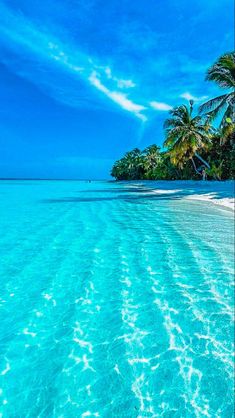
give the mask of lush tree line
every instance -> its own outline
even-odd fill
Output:
[[[207,71],[206,80],[214,82],[227,92],[215,98],[211,99],[199,107],[198,115],[194,113],[192,99],[188,106],[184,105],[176,107],[169,111],[169,115],[164,124],[165,137],[164,150],[154,144],[141,151],[137,148],[126,153],[123,158],[115,162],[111,172],[112,176],[119,180],[150,179],[170,180],[177,179],[192,179],[207,178],[220,180],[234,178],[235,170],[234,117],[235,93],[235,53],[228,53],[219,58]],[[212,123],[220,118],[219,126],[215,128]]]

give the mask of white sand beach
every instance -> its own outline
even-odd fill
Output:
[[[194,200],[201,200],[210,202],[217,205],[222,206],[234,211],[235,209],[235,201],[234,196],[235,186],[235,182],[231,180],[227,181],[160,181],[144,181],[140,183],[148,189],[148,193],[152,193],[161,195],[172,195],[172,197],[177,198],[187,199]],[[136,186],[133,184],[134,188]]]
[[[216,192],[212,192],[202,195],[196,194],[190,197],[191,196],[186,197],[186,198],[194,200],[202,200],[207,201],[220,206],[223,206],[232,210],[235,211],[235,202],[234,197],[230,198],[231,197],[225,197],[219,198],[215,197],[217,196]]]

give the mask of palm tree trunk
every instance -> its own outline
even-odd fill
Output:
[[[209,169],[210,169],[210,167],[209,163],[204,160],[199,154],[195,152],[195,156],[203,163],[204,163],[205,166]]]
[[[195,162],[192,156],[191,160],[194,168],[197,174],[201,174],[197,169]]]

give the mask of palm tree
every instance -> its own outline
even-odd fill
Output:
[[[137,148],[136,148],[131,151],[127,152],[124,156],[124,157],[117,161],[115,163],[112,168],[111,173],[111,175],[119,180],[123,180],[140,179],[143,173],[143,157],[141,151]]]
[[[111,172],[111,176],[112,176],[119,180],[123,180],[126,179],[127,173],[126,166],[123,159],[120,160],[116,161],[113,166]]]
[[[141,152],[138,148],[136,148],[131,151],[127,152],[121,160],[125,172],[128,179],[137,179],[141,178],[142,173],[143,169],[143,158]]]
[[[218,116],[220,112],[224,112],[221,120],[220,127],[223,128],[227,125],[232,123],[235,101],[235,53],[226,53],[217,60],[207,71],[206,80],[213,81],[217,84],[220,88],[230,90],[224,94],[210,100],[200,106],[199,111],[202,113],[206,113],[212,120]]]
[[[197,157],[208,169],[211,166],[199,155],[198,151],[205,149],[210,141],[210,131],[211,129],[207,121],[201,115],[193,116],[193,102],[191,99],[189,109],[186,105],[182,105],[169,111],[171,117],[165,121],[164,126],[166,133],[166,138],[164,146],[167,147],[172,163],[182,168],[187,161],[190,159],[196,172],[198,173],[194,157]]]
[[[154,169],[159,165],[161,161],[160,148],[160,147],[154,144],[149,146],[143,151],[144,157],[144,169],[145,167],[147,177],[151,177],[153,174]]]

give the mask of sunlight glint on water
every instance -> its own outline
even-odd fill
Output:
[[[115,417],[119,418],[150,417],[232,417],[233,359],[233,219],[231,213],[207,203],[149,196],[131,185],[102,182],[79,182],[1,181],[0,186],[0,256],[1,260],[0,325],[1,354],[0,361],[0,417]]]

